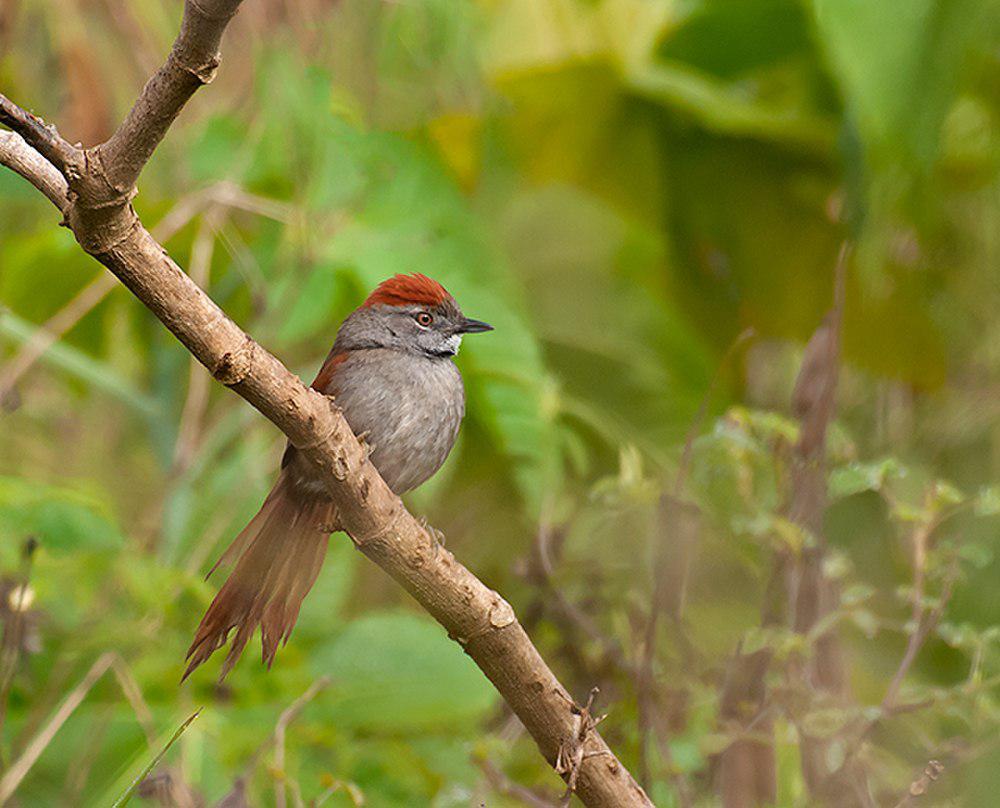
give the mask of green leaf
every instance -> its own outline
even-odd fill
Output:
[[[0,545],[17,548],[26,536],[35,535],[43,549],[60,552],[116,550],[123,546],[123,538],[106,506],[97,498],[67,487],[50,486],[26,479],[0,476]]]
[[[456,643],[448,639],[443,629],[431,621],[404,613],[370,614],[353,622],[337,637],[313,653],[312,665],[317,675],[329,675],[333,678],[331,718],[339,726],[388,731],[412,731],[422,728],[449,727],[474,721],[491,709],[498,697],[488,681]]]
[[[828,490],[830,498],[834,500],[841,499],[867,491],[881,491],[886,482],[905,473],[896,458],[889,457],[869,463],[852,463],[833,470],[829,475]]]
[[[819,38],[846,103],[873,157],[882,159],[889,155],[913,166],[926,166],[936,157],[942,123],[954,94],[956,77],[963,63],[963,55],[982,13],[982,4],[967,0],[812,0]]]
[[[855,716],[855,711],[842,708],[823,708],[808,713],[802,721],[802,728],[805,733],[811,736],[830,737],[841,731]]]
[[[875,614],[867,609],[856,609],[851,612],[850,617],[857,627],[870,639],[876,636],[879,626],[879,621]]]
[[[50,364],[119,399],[149,418],[162,416],[162,410],[158,402],[135,385],[107,363],[94,358],[64,342],[56,342],[43,354],[42,361]],[[38,328],[9,311],[0,308],[0,337],[6,337],[16,344],[26,344],[36,335]]]
[[[978,493],[975,502],[975,512],[977,516],[986,517],[1000,515],[1000,486],[994,485],[983,487]]]
[[[978,569],[984,569],[992,563],[994,556],[993,549],[980,542],[969,541],[961,545],[958,549],[958,553],[959,557],[968,562]]]
[[[139,786],[143,781],[155,768],[168,751],[200,714],[200,710],[194,713],[177,728],[159,751],[146,766],[132,781],[125,791],[112,803],[112,808],[122,808],[130,802]]]
[[[939,509],[954,506],[960,504],[965,501],[965,496],[955,485],[943,480],[938,480],[933,484],[931,502],[933,506]]]
[[[808,21],[800,3],[795,0],[756,0],[750,3],[743,0],[702,0],[688,17],[661,40],[657,50],[657,57],[668,60],[682,61],[699,69],[721,77],[733,77],[750,70],[781,61],[798,52],[807,51],[810,46]]]

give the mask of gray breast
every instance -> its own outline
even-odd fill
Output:
[[[420,485],[440,468],[454,444],[464,412],[464,391],[460,373],[449,358],[432,358],[386,349],[357,350],[337,369],[332,394],[355,434],[362,435],[372,450],[371,459],[392,490],[399,494]]]

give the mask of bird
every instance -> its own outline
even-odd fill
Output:
[[[310,387],[333,398],[351,428],[368,446],[369,458],[393,492],[400,495],[421,485],[440,468],[454,445],[465,410],[464,384],[454,360],[464,335],[494,330],[488,323],[465,317],[455,299],[440,283],[420,273],[396,275],[382,282],[340,325],[333,346]],[[336,510],[318,469],[289,442],[284,451],[276,481],[257,513],[208,572],[209,577],[220,565],[233,567],[202,618],[186,656],[187,666],[181,682],[230,640],[219,678],[223,679],[235,665],[256,628],[260,626],[263,663],[270,669],[279,646],[289,639],[302,603],[321,571],[330,535],[340,529]]]

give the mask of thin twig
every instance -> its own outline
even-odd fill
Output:
[[[557,808],[558,803],[539,794],[532,790],[513,781],[500,769],[488,760],[480,758],[475,760],[476,765],[483,773],[491,788],[498,793],[516,800],[531,808]]]
[[[53,165],[34,149],[16,132],[0,131],[0,164],[5,165],[13,170],[37,188],[62,212],[68,205],[67,193],[68,187],[66,180]]]
[[[918,526],[913,535],[913,570],[914,568],[911,619],[913,626],[904,654],[883,698],[881,705],[882,712],[891,709],[895,703],[900,687],[926,638],[924,622],[925,615],[924,596],[928,547],[934,528],[934,523],[930,521]]]
[[[80,682],[66,697],[48,722],[27,746],[21,755],[5,773],[0,781],[0,805],[4,804],[10,797],[68,718],[70,717],[102,675],[112,666],[116,655],[111,652],[106,652],[97,659]]]
[[[916,777],[909,787],[906,794],[896,804],[895,808],[906,808],[914,802],[916,798],[923,796],[927,791],[933,782],[937,780],[944,771],[944,766],[937,760],[931,759],[918,777]]]
[[[275,767],[281,777],[276,784],[275,804],[277,808],[285,808],[287,779],[285,753],[285,735],[288,725],[295,720],[309,702],[313,700],[318,694],[330,684],[330,677],[322,676],[311,684],[305,692],[280,714],[275,726],[273,733],[275,753],[274,762]]]
[[[35,331],[31,338],[0,370],[0,402],[7,398],[23,375],[59,340],[102,301],[118,286],[118,280],[111,273],[101,272],[71,300]],[[181,198],[151,231],[154,238],[161,242],[167,242],[209,205],[242,210],[281,222],[289,221],[291,214],[287,204],[253,194],[228,181],[222,181]],[[0,132],[0,162],[18,171],[16,162],[6,160],[4,150],[5,138],[21,138],[14,133]],[[61,183],[62,191],[55,194],[61,198],[65,196],[65,180],[45,161],[35,153],[39,163],[45,164]],[[204,378],[204,373],[198,372],[198,378]],[[195,273],[193,257],[191,271]],[[24,150],[31,150],[25,143]],[[213,230],[219,226],[216,221]]]
[[[631,676],[634,670],[621,644],[613,637],[603,631],[592,617],[573,603],[561,590],[556,583],[550,549],[555,529],[544,518],[536,533],[533,550],[534,560],[530,572],[531,576],[551,600],[546,605],[565,625],[578,631],[601,648],[603,656],[617,668]]]
[[[28,537],[22,548],[22,569],[18,580],[8,595],[11,615],[4,627],[2,642],[0,646],[0,736],[1,738],[7,714],[9,695],[24,640],[24,628],[26,620],[26,613],[30,607],[29,588],[32,565],[38,544],[34,537]]]
[[[642,656],[636,668],[635,682],[639,716],[640,752],[639,763],[640,781],[647,788],[650,782],[649,739],[654,727],[654,675],[653,666],[656,652],[659,619],[667,604],[668,565],[667,536],[663,534],[657,543],[653,568],[653,583],[649,612],[645,628]],[[693,456],[693,446],[723,377],[723,373],[741,348],[756,335],[752,327],[743,330],[730,344],[715,370],[689,426],[673,486],[673,498],[663,497],[659,511],[663,517],[685,507],[682,497]],[[677,582],[675,624],[681,631],[681,621],[690,570],[691,548],[686,546],[684,556],[680,561],[679,574],[672,579]],[[689,786],[681,775],[675,773],[671,775],[681,808],[689,808],[692,804]],[[668,745],[664,742],[660,747],[670,768],[674,770]],[[687,536],[676,535],[670,537],[677,545],[689,544]],[[673,520],[676,534],[686,531]]]
[[[107,296],[119,284],[114,276],[106,272],[101,272],[86,286],[42,326],[36,329],[22,347],[0,371],[0,402],[8,397],[19,380],[52,345],[60,339]]]
[[[14,103],[4,95],[0,93],[0,122],[18,133],[24,140],[29,145],[65,176],[68,167],[78,159],[79,151],[60,136],[54,126],[48,125],[38,117]],[[53,199],[54,203],[59,206],[59,202]]]
[[[191,357],[189,361],[188,388],[180,419],[174,453],[172,475],[182,474],[189,466],[194,456],[210,390],[210,378],[195,358]],[[193,281],[200,286],[207,287],[214,250],[215,238],[219,217],[218,208],[210,208],[203,217],[191,248],[190,273]]]
[[[364,794],[358,786],[352,782],[335,779],[316,797],[309,802],[310,808],[319,808],[334,794],[341,791],[345,792],[355,808],[359,808],[365,804]]]
[[[97,659],[83,679],[65,699],[46,725],[29,743],[20,757],[6,772],[0,783],[0,806],[10,796],[64,723],[72,714],[103,674],[110,668],[125,697],[132,709],[150,747],[155,746],[157,738],[152,714],[142,694],[141,689],[123,658],[116,652],[106,652]]]
[[[576,722],[572,736],[564,740],[559,747],[554,767],[556,772],[565,778],[567,786],[560,803],[560,808],[568,808],[573,795],[576,791],[582,764],[586,759],[604,755],[604,752],[587,752],[584,743],[606,716],[595,717],[593,713],[593,704],[600,691],[596,686],[590,691],[586,705],[580,706],[570,701],[570,708]]]
[[[148,746],[154,747],[158,739],[152,713],[144,697],[140,686],[126,662],[119,654],[115,653],[112,663],[112,670],[121,689],[146,737]]]

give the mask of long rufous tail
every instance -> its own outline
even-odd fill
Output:
[[[261,626],[262,660],[270,668],[279,645],[287,641],[295,624],[303,600],[315,582],[323,563],[334,518],[334,506],[328,501],[303,496],[294,491],[287,474],[283,472],[258,513],[237,537],[212,569],[237,559],[235,566],[203,617],[187,654],[188,665],[182,681],[224,644],[232,630],[236,629],[220,674],[220,681],[232,669],[257,626]]]

